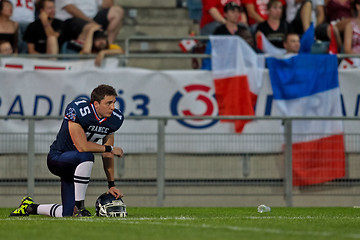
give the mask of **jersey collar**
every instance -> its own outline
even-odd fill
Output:
[[[104,118],[100,118],[97,113],[93,104],[91,102],[91,106],[93,110],[93,114],[94,112],[95,117],[99,122],[100,123],[104,122],[104,120],[105,122],[107,118],[106,117]]]

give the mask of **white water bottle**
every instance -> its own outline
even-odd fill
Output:
[[[258,211],[259,213],[270,212],[271,210],[272,209],[268,206],[261,204],[263,205],[259,205],[258,207]]]

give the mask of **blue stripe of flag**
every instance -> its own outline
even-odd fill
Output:
[[[338,79],[338,64],[336,55],[306,54],[300,54],[293,57],[286,59],[267,58],[266,62],[269,70],[269,74],[274,96],[274,99],[285,100],[294,99],[309,96],[336,88],[339,86]]]

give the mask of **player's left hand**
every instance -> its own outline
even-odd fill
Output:
[[[122,192],[118,189],[116,187],[112,187],[109,189],[109,193],[113,195],[116,199],[121,198],[124,196]]]
[[[123,155],[123,149],[119,147],[113,147],[112,154],[117,155],[115,156],[122,157]]]

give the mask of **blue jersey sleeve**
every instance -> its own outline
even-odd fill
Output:
[[[65,119],[69,120],[73,122],[78,123],[82,126],[83,116],[85,112],[86,114],[90,113],[90,109],[88,101],[84,100],[77,100],[79,101],[74,101],[67,105],[65,112]]]
[[[65,110],[65,114],[64,118],[73,122],[76,122],[77,114],[76,110],[73,105],[73,103],[70,103]]]

